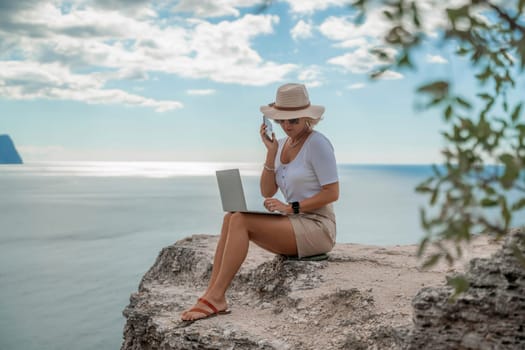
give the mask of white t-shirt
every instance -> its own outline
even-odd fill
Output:
[[[338,177],[336,163],[333,146],[327,138],[317,131],[313,131],[305,141],[295,159],[290,162],[285,164],[281,163],[281,153],[287,138],[278,140],[279,144],[275,162],[276,176],[276,182],[287,202],[301,201],[314,195],[320,192],[322,186],[333,183],[338,182]]]

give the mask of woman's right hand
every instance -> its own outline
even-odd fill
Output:
[[[275,133],[272,132],[272,139],[270,140],[266,135],[266,126],[263,122],[260,129],[260,135],[262,140],[266,147],[269,152],[273,152],[276,153],[278,149],[278,142],[275,137]]]

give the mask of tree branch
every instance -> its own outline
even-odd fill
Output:
[[[504,11],[498,6],[491,3],[487,1],[484,1],[488,6],[498,13],[499,17],[506,21],[509,25],[512,30],[516,30],[520,31],[524,36],[525,34],[525,27],[522,26],[518,24],[516,20],[512,18],[509,14]]]

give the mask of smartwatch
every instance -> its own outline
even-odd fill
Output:
[[[296,201],[291,203],[294,215],[295,214],[299,214],[300,207],[299,202]]]

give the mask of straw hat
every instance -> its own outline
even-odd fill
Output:
[[[302,84],[289,83],[279,87],[277,91],[275,102],[268,105],[260,107],[260,111],[267,117],[271,119],[291,119],[304,117],[308,117],[319,120],[324,112],[324,106],[314,105],[310,104],[309,96],[305,86]]]

